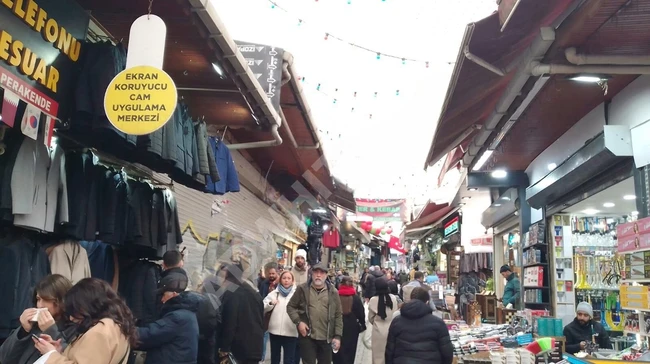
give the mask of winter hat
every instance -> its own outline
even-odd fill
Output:
[[[591,305],[587,302],[580,302],[577,307],[577,308],[576,312],[579,313],[580,312],[585,313],[589,315],[589,317],[593,318],[593,309]]]
[[[298,249],[296,252],[295,257],[294,259],[298,257],[302,257],[302,258],[306,259],[307,255],[307,252],[303,249]]]
[[[500,269],[500,273],[505,273],[503,272],[511,271],[511,268],[507,265],[503,265]]]

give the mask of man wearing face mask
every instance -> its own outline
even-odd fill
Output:
[[[185,292],[188,284],[188,278],[184,271],[180,272],[170,272],[161,279],[158,292],[162,295],[162,316],[159,320],[138,329],[139,350],[147,351],[147,356],[145,364],[163,364],[170,363],[197,364],[199,337],[199,328],[196,314],[200,301],[196,294],[189,292]]]
[[[324,264],[319,263],[312,267],[312,281],[297,287],[296,291],[287,306],[287,313],[294,324],[298,327],[299,335],[300,355],[304,364],[332,364],[332,351],[339,351],[343,330],[342,309],[338,292],[332,284],[326,282],[328,269]]]
[[[564,335],[566,339],[565,351],[571,354],[574,354],[586,348],[587,343],[593,341],[598,344],[600,349],[611,349],[612,347],[608,333],[601,324],[593,320],[593,310],[591,305],[586,302],[582,302],[577,305],[576,319],[564,328]]]

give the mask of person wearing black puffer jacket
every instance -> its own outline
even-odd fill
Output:
[[[453,360],[453,347],[447,327],[443,320],[433,315],[428,302],[430,298],[428,291],[417,286],[411,293],[411,301],[402,306],[400,315],[394,318],[389,329],[385,355],[385,364],[426,364],[432,363],[441,364],[451,364]]]
[[[146,364],[197,364],[199,337],[199,327],[196,314],[198,310],[201,297],[195,292],[185,292],[188,282],[187,275],[180,272],[171,272],[161,279],[159,291],[162,295],[162,316],[159,320],[138,329],[138,349],[147,351]]]

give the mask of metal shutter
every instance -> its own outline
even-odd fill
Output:
[[[261,258],[254,261],[251,267],[251,272],[257,272],[265,262],[273,259],[278,245],[274,242],[272,231],[285,225],[284,217],[274,211],[266,204],[251,192],[241,185],[241,192],[220,196],[204,193],[175,183],[173,192],[177,202],[180,226],[183,233],[183,244],[181,248],[186,248],[185,255],[185,269],[189,274],[192,288],[196,288],[197,284],[203,281],[207,273],[203,270],[203,258],[208,242],[212,240],[214,245],[218,240],[221,231],[226,228],[237,234],[241,235],[247,248],[254,251]],[[221,212],[213,214],[212,209],[213,203],[221,202]],[[166,175],[156,175],[162,180],[170,180]]]

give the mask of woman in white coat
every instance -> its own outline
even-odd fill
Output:
[[[295,292],[294,279],[293,274],[289,271],[285,271],[280,276],[280,283],[275,290],[271,291],[264,300],[264,310],[265,314],[271,313],[268,329],[270,334],[271,354],[271,364],[280,364],[281,351],[284,350],[284,364],[293,364],[298,362],[300,358],[295,358],[296,348],[298,340],[298,333],[297,328],[287,314],[287,305]]]
[[[398,311],[398,301],[396,296],[389,293],[388,280],[382,277],[375,280],[375,284],[376,292],[375,296],[370,299],[368,307],[369,308],[368,321],[373,327],[371,339],[372,351],[372,364],[385,364],[385,350],[387,342],[388,332],[395,313]]]

